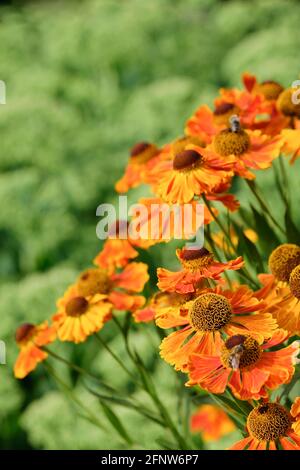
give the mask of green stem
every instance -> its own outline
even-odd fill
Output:
[[[258,192],[255,182],[251,180],[245,180],[248,186],[252,193],[255,197],[259,204],[261,208],[266,214],[272,222],[277,228],[279,230],[285,235],[286,235],[284,230],[273,216],[270,211],[267,205],[263,199]]]
[[[288,178],[284,164],[282,154],[279,158],[279,162],[280,170],[282,175],[284,187],[283,189],[284,193],[285,202],[286,206],[289,206],[290,195],[289,192],[289,185]]]
[[[230,235],[225,228],[222,223],[214,213],[209,202],[204,194],[203,193],[202,197],[205,204],[207,208],[212,216],[214,220],[221,230],[226,238],[230,247],[231,247],[233,251],[236,256],[239,256],[235,246],[232,241]],[[255,279],[252,278],[250,274],[246,268],[241,268],[238,273],[240,275],[245,278],[253,285],[257,288],[259,286]]]
[[[132,380],[133,382],[139,386],[140,386],[140,384],[136,379],[136,378],[131,372],[124,364],[122,360],[117,356],[107,344],[101,337],[98,333],[94,333],[96,334],[94,335],[97,340],[107,351],[113,358]]]
[[[212,239],[209,224],[206,228],[206,238],[208,239],[209,247],[212,252],[217,260],[221,261],[221,259],[218,252],[215,247]],[[227,281],[229,287],[232,288],[232,285],[230,277],[226,271],[224,271],[224,275]]]
[[[107,431],[105,427],[103,425],[98,419],[82,402],[79,398],[74,395],[73,391],[56,373],[52,367],[48,364],[44,362],[43,364],[49,374],[63,389],[67,396],[77,404],[87,415],[89,420],[95,425],[101,429],[105,431]]]
[[[288,400],[288,396],[291,391],[297,382],[300,378],[300,371],[296,373],[295,373],[291,382],[286,385],[285,386],[282,393],[279,398],[279,401],[286,401]]]
[[[213,393],[208,393],[208,394],[211,398],[221,409],[225,409],[226,413],[230,416],[237,426],[241,431],[244,431],[245,425],[245,421],[238,416],[235,410],[230,407],[222,402],[217,396],[212,394]]]
[[[112,387],[106,384],[100,380],[97,376],[90,372],[73,363],[54,352],[46,347],[41,348],[55,359],[65,364],[69,367],[77,372],[82,375],[85,375],[93,379],[98,381],[103,387],[112,392],[115,393],[116,390]]]
[[[138,386],[142,387],[145,391],[150,397],[157,408],[165,423],[177,441],[181,449],[188,449],[187,444],[177,430],[173,422],[164,406],[160,400],[154,386],[154,385],[151,379],[151,387],[149,388],[146,383],[143,379],[143,375],[141,375],[142,383],[135,381]],[[125,342],[125,346],[129,356],[135,365],[136,366],[138,365],[135,357],[130,347],[128,339],[128,335],[124,332],[122,327],[118,320],[114,316],[114,321],[120,330],[123,336]],[[112,356],[121,366],[125,367],[118,357],[114,353],[104,342],[104,346]],[[97,335],[98,339],[101,338]],[[138,369],[141,373],[139,366]],[[129,373],[128,369],[124,368],[128,371]],[[130,373],[131,377],[133,375]]]

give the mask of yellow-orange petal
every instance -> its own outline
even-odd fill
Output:
[[[136,310],[133,314],[134,320],[138,323],[146,323],[151,322],[153,321],[155,317],[155,313],[154,309],[148,306],[143,309]]]
[[[16,378],[21,379],[25,378],[28,374],[34,370],[39,363],[45,360],[48,356],[48,354],[32,344],[29,345],[22,349],[19,354],[14,367],[14,374]]]
[[[114,239],[108,239],[104,244],[102,251],[96,256],[94,260],[94,264],[101,268],[106,269],[110,271],[113,267],[121,268],[127,265],[130,260],[138,256],[138,252],[134,249],[128,240]]]
[[[247,449],[245,448],[249,445],[251,445],[254,441],[256,444],[257,440],[250,436],[248,437],[243,439],[237,442],[228,449],[231,450],[242,450]]]
[[[256,313],[258,314],[244,316],[240,315],[233,317],[233,322],[224,328],[227,334],[231,335],[242,334],[248,332],[260,343],[261,343],[266,339],[270,338],[275,330],[277,329],[277,323],[271,314],[265,313]]]
[[[233,423],[224,411],[220,408],[216,406],[209,404],[205,404],[200,406],[197,410],[191,417],[190,427],[192,432],[201,432],[204,440],[208,442],[212,441],[216,441],[226,435],[235,430],[235,427]]]
[[[136,292],[140,292],[143,290],[144,286],[149,279],[148,267],[145,263],[137,262],[133,262],[128,264],[122,272],[114,274],[111,278],[112,281],[115,286],[121,288],[131,291]]]

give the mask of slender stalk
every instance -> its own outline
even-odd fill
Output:
[[[285,203],[288,207],[290,198],[289,189],[289,185],[288,178],[284,164],[282,156],[279,157],[279,162],[280,170],[282,175],[284,187],[284,189],[283,187],[284,192]]]
[[[119,365],[130,377],[134,383],[140,386],[140,384],[136,379],[136,378],[131,372],[124,364],[122,360],[117,356],[107,344],[101,337],[98,333],[94,333],[96,334],[94,335],[97,340],[107,351]]]
[[[205,204],[210,213],[222,232],[225,236],[229,244],[236,256],[239,256],[235,246],[232,241],[230,235],[225,228],[222,223],[214,213],[209,202],[204,194],[202,196]],[[252,278],[250,274],[246,268],[241,268],[238,273],[240,276],[244,277],[256,287],[259,287],[258,284],[255,279]]]
[[[87,415],[89,420],[94,424],[101,429],[105,431],[107,431],[107,430],[94,414],[85,406],[79,398],[74,395],[73,391],[56,373],[52,367],[48,364],[44,362],[43,364],[46,369],[51,377],[59,384],[69,398],[75,402]]]
[[[130,371],[126,368],[122,362],[96,332],[96,336],[107,350],[112,356],[115,360],[133,379],[136,384],[144,389],[144,390],[150,397],[157,408],[164,421],[166,426],[171,432],[174,437],[178,443],[181,449],[187,449],[189,448],[187,444],[184,439],[177,430],[168,412],[159,398],[152,380],[150,390],[146,383],[143,379],[143,373],[141,376],[140,366],[138,369],[140,372],[142,383],[136,381],[135,377],[133,377]],[[125,346],[129,356],[137,367],[137,362],[135,357],[131,350],[128,339],[128,337],[123,330],[121,325],[118,320],[114,317],[116,325],[117,325],[121,332],[125,342]]]
[[[243,430],[245,428],[245,424],[244,420],[239,417],[241,416],[238,416],[235,410],[227,405],[224,404],[218,397],[218,396],[211,393],[208,393],[208,394],[211,398],[217,405],[223,409],[225,409],[227,413],[232,419],[239,428],[241,430]]]
[[[257,188],[254,182],[255,181],[245,180],[248,186],[252,193],[255,197],[259,204],[261,208],[266,214],[272,222],[277,228],[279,230],[285,235],[286,235],[285,231],[280,225],[271,213],[267,205],[263,199],[258,192]]]
[[[293,378],[290,383],[287,384],[284,388],[282,393],[279,398],[279,401],[286,401],[288,400],[288,396],[291,391],[296,384],[299,379],[300,379],[300,371],[299,371],[297,372],[296,372]]]
[[[84,369],[59,355],[46,347],[41,348],[55,359],[65,364],[69,367],[77,372],[82,375],[84,375],[98,381],[99,383],[103,385],[103,387],[112,392],[116,391],[110,386],[101,381],[97,376],[90,372]]]
[[[187,450],[188,450],[190,446],[189,446],[185,440],[178,431],[171,418],[167,410],[159,398],[153,383],[152,384],[152,393],[149,392],[149,395],[157,406],[161,414],[165,421],[167,426],[177,441],[179,445],[180,449]]]
[[[213,243],[212,237],[211,236],[209,224],[206,229],[206,234],[208,239],[209,247],[212,252],[217,260],[221,261],[220,257]],[[227,281],[229,287],[232,288],[232,283],[230,277],[226,271],[224,271],[224,275]]]
[[[125,332],[122,326],[117,318],[113,315],[113,320],[117,326],[120,331],[122,336],[123,336],[126,350],[128,354],[128,355],[134,364],[135,364],[135,360],[134,355],[131,350],[128,341],[128,336]]]

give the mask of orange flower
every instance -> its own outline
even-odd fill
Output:
[[[222,184],[228,182],[233,175],[232,168],[235,161],[235,157],[223,157],[210,150],[202,148],[198,146],[189,144],[184,151],[177,153],[172,161],[163,161],[157,165],[155,170],[159,176],[159,181],[155,189],[155,193],[165,202],[183,204],[191,202],[195,196],[198,196],[204,193],[211,193]]]
[[[258,399],[268,396],[268,390],[273,390],[281,385],[290,381],[294,373],[294,366],[297,361],[296,357],[299,353],[299,343],[295,342],[282,349],[269,351],[269,349],[282,344],[288,336],[284,330],[277,330],[267,342],[261,344],[250,335],[240,334],[229,337],[218,353],[212,356],[194,354],[190,357],[188,386],[198,385],[212,393],[223,393],[228,385],[236,397],[243,400]]]
[[[173,272],[163,268],[158,268],[157,272],[159,289],[163,291],[183,293],[195,292],[203,280],[208,279],[221,280],[220,275],[227,270],[239,270],[244,264],[242,257],[239,257],[234,260],[224,263],[215,261],[212,254],[206,248],[194,249],[182,248],[184,249],[177,249],[176,254],[183,268],[181,271]]]
[[[266,81],[258,83],[255,76],[248,74],[243,75],[244,90],[239,90],[235,88],[229,89],[220,89],[220,96],[215,99],[215,108],[212,112],[207,105],[200,106],[191,118],[187,121],[185,131],[187,135],[200,138],[207,145],[211,143],[214,136],[229,126],[229,121],[232,115],[238,115],[241,123],[244,128],[255,130],[256,129],[263,130],[264,134],[275,135],[280,132],[283,128],[289,126],[289,119],[277,109],[276,101],[283,89],[281,85],[274,81]]]
[[[273,104],[266,100],[263,94],[250,93],[248,90],[239,90],[235,88],[231,89],[226,89],[222,88],[220,91],[220,95],[215,101],[216,109],[225,103],[228,105],[230,104],[233,106],[231,115],[235,114],[239,116],[242,126],[249,129],[256,129],[257,127],[265,127],[270,123],[271,115],[275,107],[275,103]],[[227,128],[229,123],[227,118]],[[262,120],[261,116],[265,116]]]
[[[187,121],[185,131],[187,135],[197,137],[207,144],[211,143],[214,136],[223,129],[225,129],[228,125],[229,119],[232,114],[237,114],[238,110],[233,104],[224,102],[218,105],[213,113],[207,105],[203,105],[198,108],[193,116]]]
[[[117,192],[121,193],[125,193],[130,189],[138,186],[144,182],[144,177],[147,172],[157,163],[159,152],[158,148],[153,144],[146,142],[138,142],[131,150],[130,155],[129,162],[126,168],[125,173],[121,179],[116,183],[115,188]]]
[[[127,265],[130,260],[136,258],[139,253],[134,248],[135,241],[130,238],[128,232],[128,222],[125,220],[116,220],[111,226],[109,230],[108,237],[100,253],[94,258],[94,264],[99,267],[109,271],[115,268],[121,268]]]
[[[247,179],[252,179],[256,177],[249,169],[257,170],[262,169],[266,169],[270,167],[273,160],[279,156],[282,144],[282,136],[271,136],[264,134],[259,130],[245,130],[240,127],[238,119],[232,126],[222,131],[216,135],[213,141],[212,147],[217,154],[224,157],[230,157],[235,156],[234,170],[237,175]]]
[[[279,327],[285,329],[292,335],[300,334],[300,246],[290,243],[286,243],[278,246],[269,257],[268,263],[272,274],[261,274],[258,277],[263,286],[256,294],[260,299],[265,298],[268,304],[268,311],[271,312],[278,323]]]
[[[132,262],[126,266],[122,272],[115,273],[110,277],[111,285],[108,295],[109,299],[117,310],[128,310],[132,312],[141,307],[145,302],[145,298],[140,295],[134,295],[131,293],[138,293],[142,291],[146,283],[149,279],[148,270],[148,266],[144,263]]]
[[[294,402],[291,408],[291,414],[294,419],[294,421],[292,425],[292,427],[296,433],[296,434],[300,435],[300,397],[297,397]]]
[[[205,206],[198,201],[193,201],[187,205],[173,204],[168,204],[157,198],[143,198],[138,201],[138,206],[141,206],[141,210],[134,215],[131,222],[132,229],[136,232],[134,242],[135,246],[145,247],[157,244],[163,242],[168,242],[174,238],[182,240],[194,237],[199,228],[203,225],[209,224],[213,221],[213,217]],[[216,209],[213,209],[215,216],[218,213]]]
[[[284,129],[281,131],[281,135],[283,139],[283,146],[282,150],[283,154],[287,155],[291,155],[290,165],[291,164],[293,164],[300,155],[300,125],[299,128],[295,129]]]
[[[162,328],[183,327],[172,333],[162,341],[160,348],[161,357],[167,362],[174,366],[176,370],[187,371],[189,358],[193,354],[200,354],[215,355],[221,346],[221,335],[236,335],[248,333],[260,342],[271,337],[277,325],[271,314],[257,312],[265,307],[264,302],[258,300],[250,289],[246,286],[238,286],[234,291],[224,290],[219,286],[213,289],[206,289],[195,299],[180,305],[169,308],[167,312],[156,314],[156,324]]]
[[[61,341],[72,341],[76,343],[84,341],[90,335],[100,330],[111,317],[111,313],[112,309],[134,311],[139,308],[144,304],[145,300],[144,296],[131,294],[134,292],[141,292],[149,277],[147,273],[147,266],[143,263],[138,263],[132,262],[126,266],[124,270],[120,272],[110,272],[106,270],[98,268],[91,268],[83,272],[80,276],[76,284],[68,289],[63,298],[58,301],[58,311],[53,317],[53,323],[57,330],[58,336]]]
[[[139,253],[135,250],[129,240],[121,239],[109,239],[105,241],[102,251],[95,257],[94,262],[95,265],[101,268],[107,269],[109,270],[114,267],[121,268],[127,265],[130,260],[138,256]]]
[[[146,306],[142,309],[135,311],[133,315],[136,322],[149,322],[154,320],[156,315],[163,316],[172,311],[172,308],[184,304],[188,300],[194,297],[192,294],[182,295],[175,293],[163,292],[159,292],[154,294]]]
[[[228,434],[232,432],[236,429],[233,423],[222,409],[216,406],[209,404],[205,404],[200,406],[196,412],[191,416],[191,421],[190,426],[192,432],[201,432],[203,440],[208,442],[212,441],[216,441]]]
[[[197,137],[207,144],[211,143],[214,136],[229,126],[231,115],[238,115],[244,127],[254,129],[258,127],[264,127],[270,124],[271,116],[276,111],[275,103],[273,105],[266,101],[265,97],[256,93],[251,93],[249,90],[227,89],[221,88],[220,95],[215,101],[215,108],[212,112],[207,105],[203,105],[198,108],[193,116],[187,121],[185,131],[187,135]],[[262,115],[266,116],[265,120],[258,119]]]
[[[262,94],[266,100],[276,100],[284,88],[278,82],[271,80],[266,80],[259,83],[254,75],[250,74],[246,72],[242,76],[242,80],[245,87],[248,92],[255,94]]]
[[[249,436],[239,441],[230,448],[230,450],[278,450],[282,448],[284,450],[300,450],[300,436],[294,432],[292,425],[294,419],[288,410],[278,403],[264,403],[259,405],[250,412],[247,419],[247,429]],[[294,403],[299,403],[299,398],[298,397]]]
[[[62,298],[57,301],[58,312],[52,316],[53,325],[57,331],[58,338],[62,341],[71,341],[75,343],[79,343],[85,341],[88,336],[100,330],[111,317],[112,305],[107,299],[106,295],[97,294],[90,297],[84,297],[79,291],[77,285],[73,285],[67,290]]]
[[[155,164],[152,165],[144,175],[144,182],[150,185],[153,192],[156,193],[157,186],[160,182],[162,177],[162,173],[167,171],[171,164],[177,154],[182,152],[189,148],[190,145],[194,145],[200,147],[204,147],[205,143],[199,138],[195,136],[184,136],[175,139],[175,140],[163,146],[160,152],[158,157],[160,157],[155,160]]]
[[[225,208],[229,210],[231,212],[233,212],[239,209],[240,205],[239,201],[238,201],[234,195],[230,194],[227,192],[231,184],[231,182],[226,182],[228,183],[223,183],[221,184],[210,193],[209,192],[205,195],[207,200],[219,202],[223,204]]]
[[[56,337],[56,333],[54,328],[48,326],[48,322],[46,321],[41,324],[36,326],[32,324],[26,323],[19,327],[16,332],[16,341],[20,351],[14,367],[14,374],[16,378],[22,379],[35,369],[37,365],[48,357],[47,353],[40,348],[54,341]]]
[[[277,321],[279,327],[288,331],[290,335],[300,334],[300,302],[298,298],[294,296],[288,284],[281,281],[276,281],[275,277],[271,274],[260,274],[258,277],[263,286],[260,290],[256,292],[257,297],[265,300],[267,305],[267,309]]]

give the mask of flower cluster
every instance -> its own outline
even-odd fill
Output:
[[[178,373],[184,373],[187,393],[207,397],[212,394],[224,405],[224,410],[215,408],[209,403],[202,404],[191,419],[191,431],[201,431],[205,440],[217,439],[234,429],[237,421],[245,437],[231,449],[266,450],[300,450],[300,397],[292,401],[289,393],[295,380],[298,362],[300,326],[300,240],[291,240],[287,229],[281,227],[276,217],[269,211],[254,182],[257,173],[273,166],[276,159],[282,164],[287,157],[292,166],[300,155],[300,106],[293,98],[294,88],[286,89],[273,80],[260,82],[251,74],[243,74],[243,89],[221,89],[212,109],[202,104],[185,123],[183,135],[161,146],[146,142],[139,142],[131,149],[128,163],[124,174],[115,186],[117,192],[124,193],[143,184],[151,191],[151,197],[139,200],[147,209],[147,215],[140,224],[140,228],[153,217],[152,204],[157,203],[169,206],[175,204],[180,208],[189,203],[193,209],[201,201],[204,205],[205,246],[184,245],[175,250],[180,267],[176,271],[157,266],[157,290],[146,299],[141,293],[149,277],[147,264],[135,261],[140,251],[162,241],[166,223],[172,239],[177,229],[173,219],[157,223],[155,239],[130,238],[127,221],[116,221],[115,229],[105,242],[102,251],[94,258],[94,267],[85,270],[57,303],[57,311],[50,321],[37,326],[23,324],[15,336],[21,351],[15,366],[15,377],[23,378],[48,356],[46,345],[56,340],[78,343],[100,330],[112,318],[114,310],[131,312],[134,323],[154,323],[157,330],[166,330],[160,345],[160,356]],[[257,242],[263,234],[252,226],[238,223],[249,220],[234,193],[234,184],[237,180],[246,182],[263,214],[269,235],[272,226],[276,248],[268,252],[268,267],[262,258],[262,272],[249,265],[249,249],[258,258]],[[284,187],[279,192],[287,205]],[[121,228],[127,237],[118,237]],[[195,236],[200,226],[193,226]],[[239,219],[230,219],[238,213]],[[239,415],[238,408],[245,412]]]
[[[95,267],[88,268],[79,275],[75,283],[68,288],[62,297],[57,302],[57,311],[52,317],[50,326],[47,321],[40,325],[22,324],[16,332],[16,339],[20,352],[14,370],[16,378],[23,378],[34,369],[38,363],[46,359],[49,354],[42,347],[56,340],[78,343],[85,341],[87,337],[101,330],[112,317],[113,311],[129,311],[133,313],[145,304],[145,296],[138,294],[143,291],[145,285],[149,278],[147,265],[140,262],[131,262],[125,265],[125,260],[118,257],[106,258],[105,253],[110,250],[110,240],[107,240],[107,244],[94,260]],[[126,245],[122,251],[124,257],[136,255],[131,248],[128,253]]]

